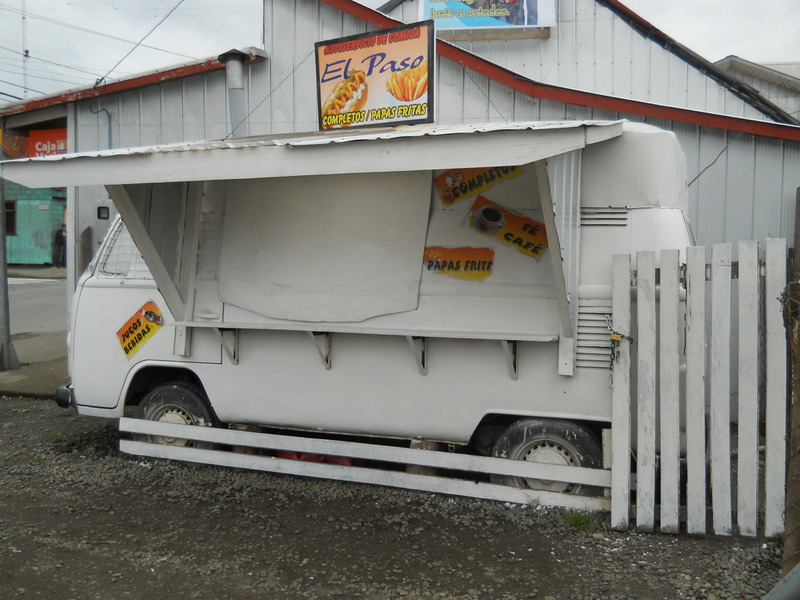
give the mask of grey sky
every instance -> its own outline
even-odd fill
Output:
[[[800,56],[800,0],[620,0],[624,4],[671,37],[710,60],[717,61],[729,55],[735,55],[752,62],[799,62]]]
[[[0,92],[19,97],[24,97],[24,82],[29,89],[27,98],[77,87],[84,87],[107,75],[109,79],[119,79],[137,73],[214,56],[234,47],[260,46],[262,35],[262,0],[184,0],[178,7],[179,0],[6,0],[0,0]],[[134,46],[155,27],[140,47]],[[22,49],[29,50],[29,58],[23,60]],[[173,12],[161,25],[157,25],[174,8]],[[0,96],[0,102],[11,100],[6,96]],[[134,48],[130,56],[117,65]]]
[[[12,96],[29,99],[44,93],[54,93],[77,87],[86,87],[105,76],[112,79],[214,56],[228,49],[260,45],[262,34],[261,0],[185,0],[176,7],[180,0],[0,0],[0,103],[13,100]],[[626,5],[666,33],[710,60],[718,60],[732,54],[757,62],[800,61],[800,0],[621,0]],[[126,54],[155,26],[155,31],[123,61]],[[365,5],[377,7],[386,0],[361,0]],[[23,59],[23,49],[29,50],[29,58]],[[158,26],[174,7],[175,11]]]

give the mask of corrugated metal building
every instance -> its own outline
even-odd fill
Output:
[[[752,88],[665,35],[615,0],[557,0],[558,25],[547,30],[530,30],[530,36],[496,40],[469,30],[451,42],[437,42],[436,120],[441,123],[620,118],[647,122],[676,132],[688,157],[691,220],[700,244],[792,235],[795,195],[800,182],[800,127],[792,116]],[[52,117],[54,111],[66,118],[71,152],[224,137],[230,132],[224,67],[218,60],[207,61],[104,86],[0,108],[3,128],[14,128],[23,119]],[[317,130],[314,42],[420,20],[417,0],[401,4],[387,16],[349,0],[264,0],[266,60],[252,52],[244,69],[249,135]],[[83,234],[85,254],[98,243],[104,223],[98,220],[97,207],[108,203],[103,189],[69,190],[80,208],[72,217],[76,233]]]
[[[800,115],[800,78],[768,66],[751,62],[736,56],[730,56],[715,63],[718,68],[729,73],[756,90],[762,95],[796,118]],[[784,68],[789,69],[787,64]]]

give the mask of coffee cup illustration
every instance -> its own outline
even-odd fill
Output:
[[[478,230],[487,234],[494,234],[500,231],[505,225],[503,211],[498,207],[493,205],[487,204],[473,212],[472,217],[473,226]]]

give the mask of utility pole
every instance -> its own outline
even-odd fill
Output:
[[[794,243],[790,281],[785,293],[785,313],[791,363],[790,372],[790,391],[788,449],[783,569],[784,575],[788,574],[796,565],[800,564],[800,254],[800,187],[796,192]]]
[[[18,357],[11,341],[10,324],[10,309],[8,289],[8,278],[6,244],[6,229],[5,225],[6,217],[4,189],[5,191],[5,180],[0,177],[0,298],[0,371],[5,371],[20,368]]]

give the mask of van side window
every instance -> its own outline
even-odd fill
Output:
[[[126,227],[120,220],[114,227],[110,233],[99,262],[98,276],[104,278],[143,279],[152,279],[152,276],[139,251],[135,245]]]

